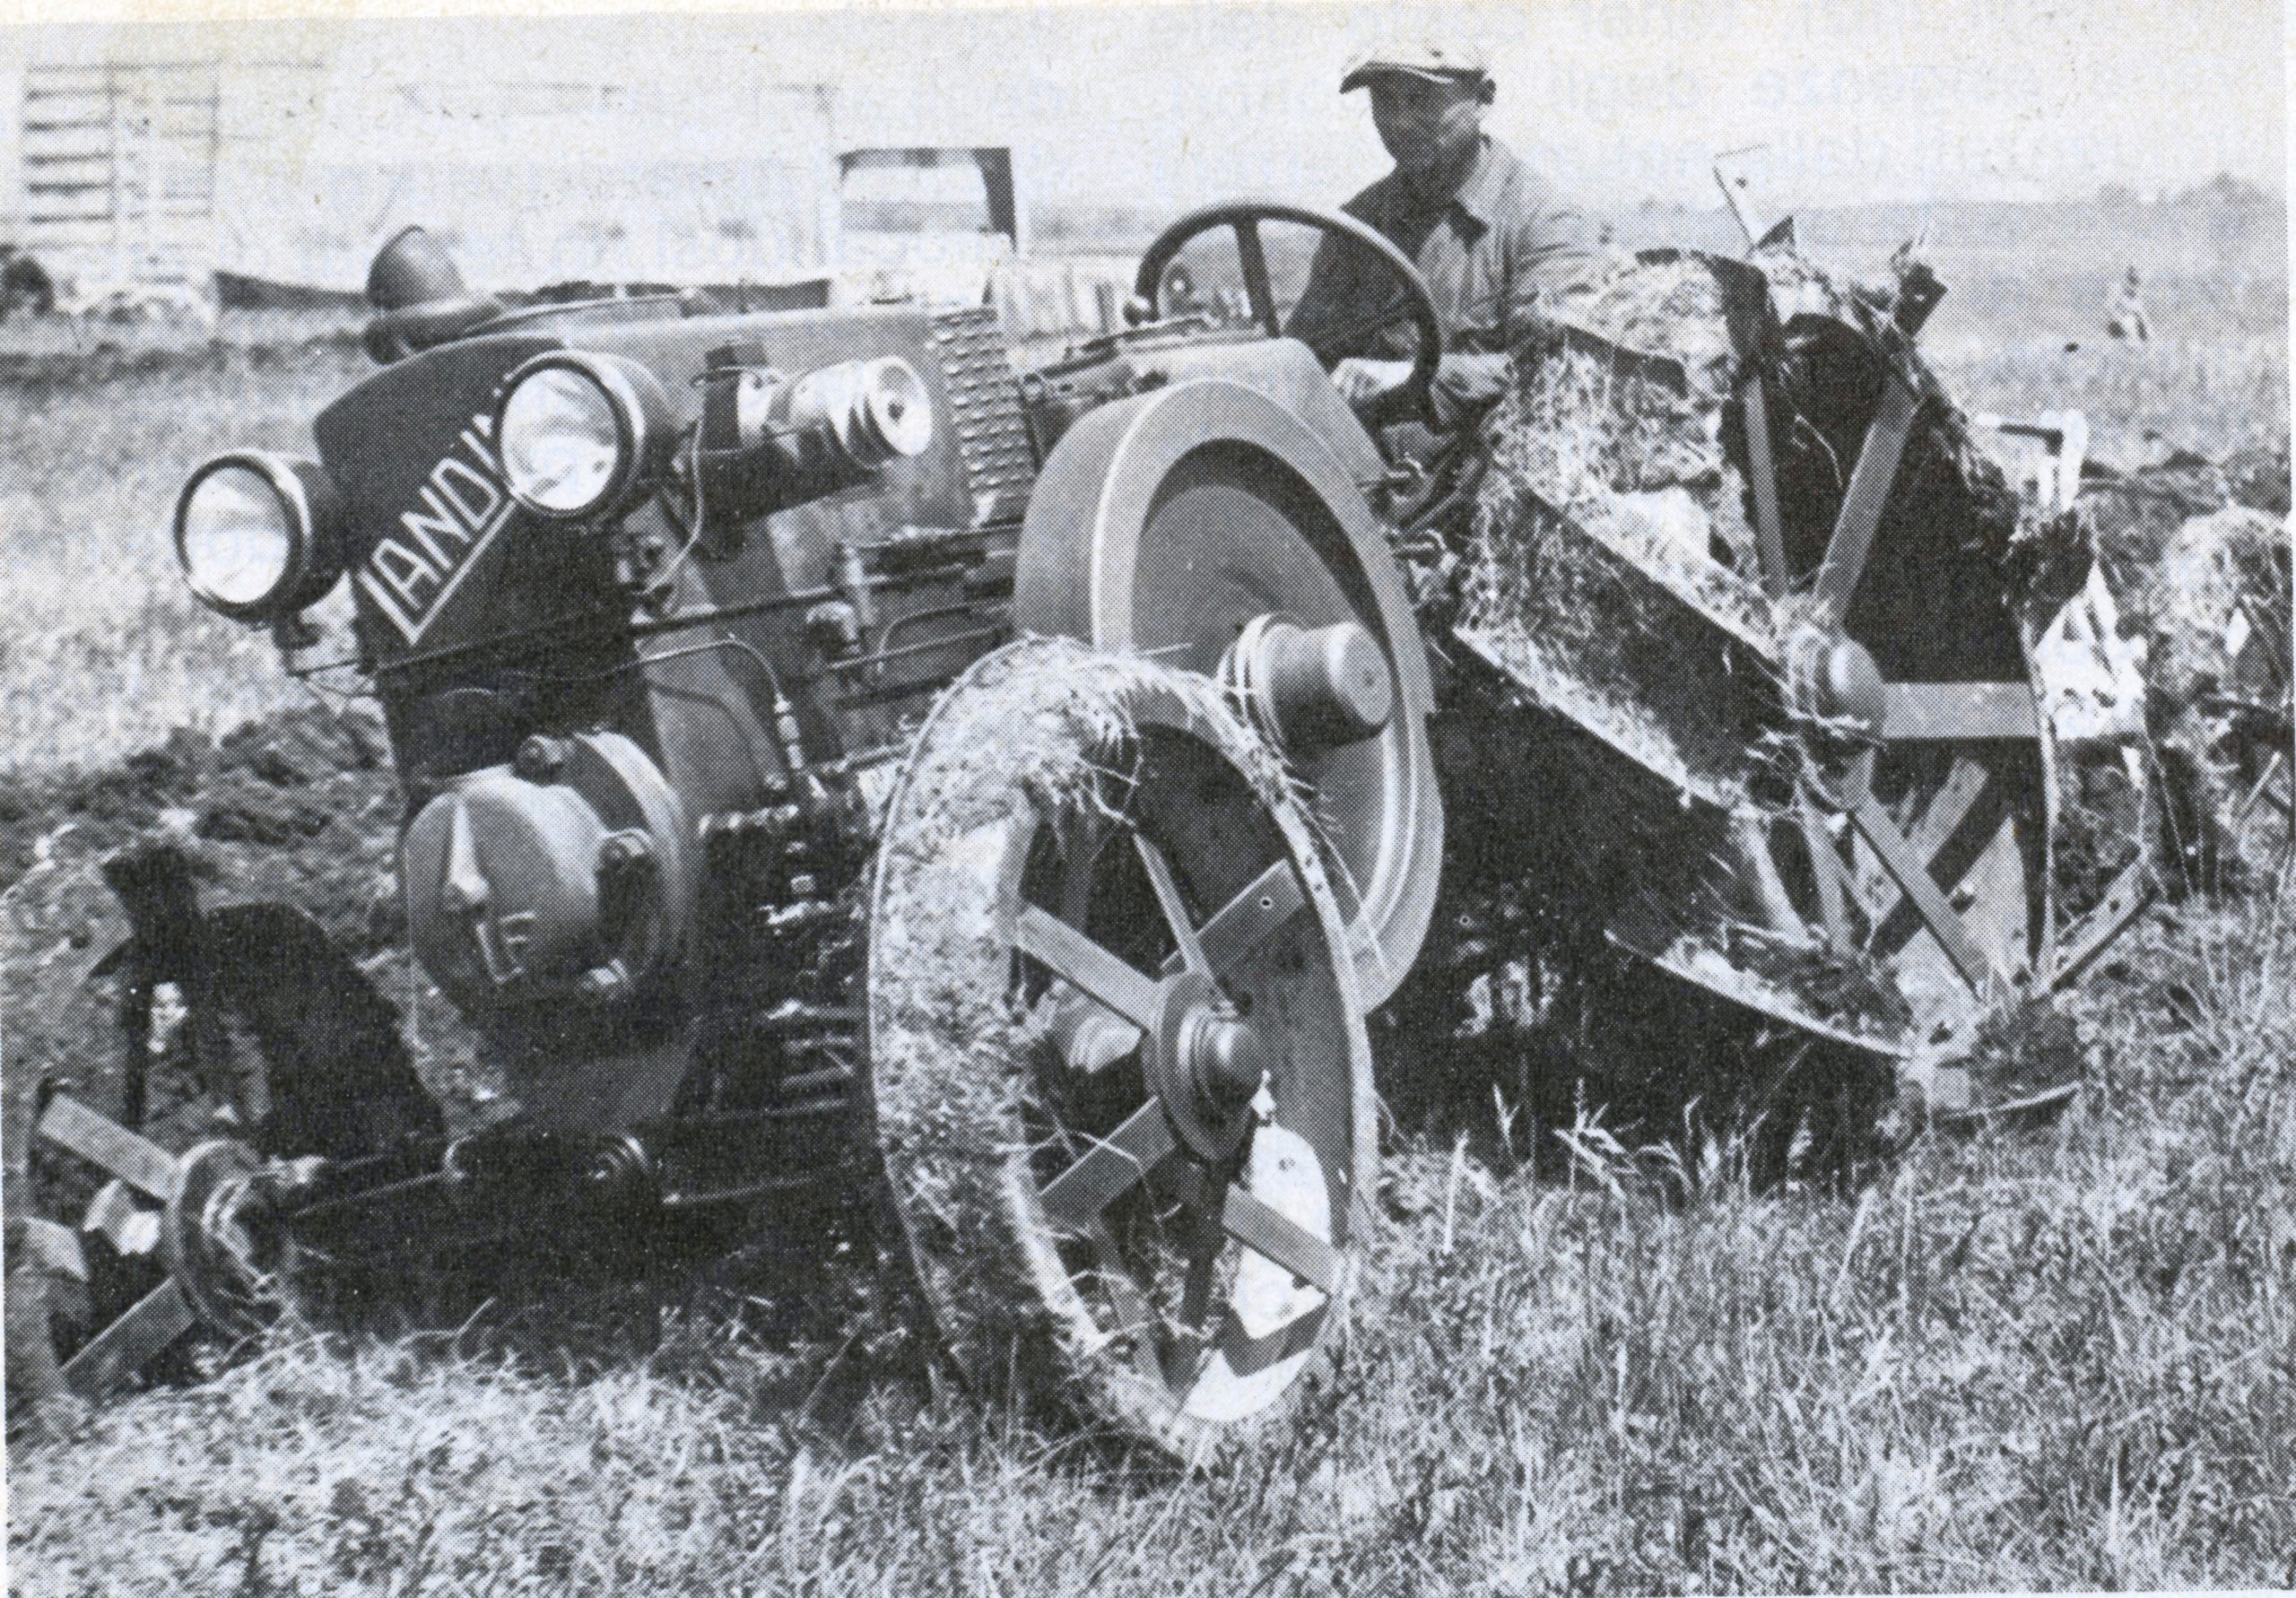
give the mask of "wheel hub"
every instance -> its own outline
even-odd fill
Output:
[[[1149,1053],[1149,1081],[1186,1151],[1202,1161],[1225,1160],[1237,1153],[1251,1124],[1250,1107],[1274,1064],[1266,1042],[1207,977],[1197,972],[1181,972],[1162,982],[1158,1019]]]
[[[1183,1050],[1201,1102],[1231,1115],[1248,1105],[1266,1076],[1269,1062],[1268,1049],[1256,1030],[1227,1007],[1217,1003],[1192,1010],[1186,1018]]]
[[[264,1264],[266,1206],[258,1179],[263,1166],[251,1149],[233,1139],[215,1139],[196,1146],[182,1157],[178,1186],[161,1214],[161,1243],[167,1267],[204,1323],[234,1336],[250,1335],[268,1320],[262,1283],[269,1272]]]
[[[1248,621],[1221,664],[1222,683],[1239,699],[1255,726],[1278,751],[1297,759],[1371,737],[1387,728],[1393,711],[1395,688],[1385,657],[1369,630],[1352,621],[1309,630],[1284,615],[1270,613]]]
[[[1794,715],[1825,734],[1868,743],[1880,738],[1887,718],[1887,691],[1883,675],[1871,653],[1853,638],[1815,627],[1805,627],[1789,638],[1786,656],[1788,706]]]

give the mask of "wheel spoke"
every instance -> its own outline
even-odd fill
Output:
[[[152,1291],[87,1343],[63,1366],[60,1373],[67,1386],[84,1398],[98,1398],[146,1365],[192,1328],[196,1316],[179,1286],[172,1278]]]
[[[1958,758],[1935,797],[1916,821],[1909,839],[1922,858],[1934,860],[1961,829],[1979,795],[1986,790],[1991,776],[1985,767],[1975,760]]]
[[[1858,753],[1853,760],[1841,789],[1847,804],[1853,806],[1872,795],[1879,751],[1870,746]]]
[[[2141,858],[2126,867],[2114,880],[2099,904],[2070,935],[2062,950],[2056,968],[2048,976],[2052,991],[2074,980],[2118,936],[2152,899],[2154,887],[2146,862]]]
[[[1868,794],[1851,812],[1853,822],[1885,870],[1909,900],[1964,982],[1976,993],[1984,994],[1995,977],[1992,968],[1943,893],[1928,868],[1877,801]]]
[[[1307,906],[1306,897],[1288,861],[1278,859],[1206,922],[1200,933],[1200,942],[1213,971],[1225,975],[1239,963],[1283,925]]]
[[[1200,1335],[1206,1333],[1206,1323],[1213,1308],[1213,1296],[1220,1255],[1224,1244],[1222,1231],[1216,1226],[1202,1225],[1190,1250],[1179,1312],[1181,1321],[1187,1332]]]
[[[1898,373],[1887,375],[1879,404],[1869,426],[1845,494],[1823,561],[1817,575],[1816,595],[1822,614],[1838,627],[1846,617],[1862,577],[1918,407],[1919,398]]]
[[[1152,1306],[1123,1263],[1116,1238],[1103,1218],[1096,1218],[1086,1230],[1093,1247],[1098,1275],[1117,1313],[1116,1337],[1129,1340],[1135,1364],[1152,1380],[1161,1380],[1162,1373],[1156,1351],[1157,1320]]]
[[[1779,869],[1775,830],[1767,818],[1750,812],[1733,815],[1730,825],[1732,839],[1744,881],[1767,925],[1784,935],[1799,936],[1807,924],[1793,902]]]
[[[1042,1190],[1044,1210],[1054,1221],[1087,1236],[1110,1203],[1144,1179],[1148,1173],[1176,1151],[1177,1144],[1161,1103],[1152,1098],[1104,1139],[1098,1140]]]
[[[1240,1186],[1231,1186],[1226,1195],[1220,1222],[1226,1235],[1332,1298],[1339,1291],[1342,1264],[1341,1255],[1328,1242],[1312,1234]]]
[[[1956,882],[1983,857],[2007,821],[2005,792],[1984,764],[1960,759],[1924,812],[1913,821],[1907,842],[1914,858],[1925,862],[1929,881],[1943,884]],[[1919,908],[1901,889],[1874,909],[1869,949],[1885,956],[1902,948],[1924,925]]]
[[[2232,812],[2231,822],[2235,829],[2244,824],[2260,803],[2268,803],[2285,815],[2289,813],[2288,803],[2274,789],[2274,784],[2281,776],[2286,762],[2286,755],[2275,750],[2262,775]]]
[[[1830,947],[1846,952],[1850,945],[1842,882],[1842,867],[1832,839],[1813,798],[1805,793],[1800,796],[1798,810],[1800,825],[1818,895],[1822,925]]]
[[[2031,685],[2014,681],[1952,683],[1892,682],[1886,687],[1886,716],[1883,736],[1892,742],[1969,742],[2034,739],[2039,735],[2039,713]]]
[[[1783,597],[1791,586],[1791,575],[1784,548],[1763,379],[1758,369],[1749,378],[1744,393],[1744,413],[1751,482],[1755,500],[1757,541],[1764,587],[1772,598]]]
[[[178,1160],[160,1146],[92,1110],[69,1095],[57,1094],[42,1111],[37,1127],[38,1135],[104,1170],[153,1199],[164,1201],[172,1196],[178,1172]]]
[[[1159,999],[1157,982],[1082,933],[1039,907],[1024,904],[1016,916],[1015,937],[1020,951],[1040,962],[1056,976],[1146,1031],[1154,1028]]]
[[[1225,1237],[1215,1214],[1199,1212],[1191,1214],[1196,1233],[1190,1239],[1181,1298],[1164,1367],[1168,1380],[1176,1388],[1186,1388],[1201,1368],[1220,1328],[1213,1324],[1215,1312],[1223,1307],[1213,1297]]]
[[[1174,937],[1183,968],[1211,976],[1213,969],[1162,849],[1136,829],[1132,836],[1167,923]]]
[[[1260,316],[1262,326],[1271,337],[1283,337],[1281,318],[1272,284],[1272,277],[1256,218],[1241,218],[1233,224],[1237,240],[1240,269],[1248,299]]]

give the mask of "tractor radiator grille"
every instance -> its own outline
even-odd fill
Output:
[[[975,526],[1020,520],[1035,478],[1035,461],[1020,401],[1017,381],[994,308],[981,307],[935,315],[932,328],[953,412],[953,422],[974,506]]]

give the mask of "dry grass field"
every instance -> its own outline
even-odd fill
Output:
[[[11,553],[4,578],[10,622],[0,633],[0,724],[7,729],[0,769],[24,772],[97,766],[161,739],[179,725],[215,734],[305,694],[279,673],[267,637],[223,621],[198,605],[178,578],[166,531],[175,493],[192,465],[230,447],[262,446],[310,454],[309,418],[370,367],[343,330],[265,319],[231,337],[187,348],[182,333],[108,329],[76,358],[87,369],[74,373],[70,330],[58,323],[9,326],[0,350],[0,521]]]
[[[8,1559],[13,1591],[42,1594],[207,1592],[1123,1594],[1776,1592],[2296,1586],[2296,906],[2265,897],[2152,912],[2071,1004],[2091,1087],[2056,1125],[1979,1139],[1924,1136],[1848,1184],[1752,1184],[1742,1147],[1724,1138],[1628,1147],[1599,1115],[1543,1129],[1482,1087],[1390,1140],[1372,1258],[1333,1386],[1312,1398],[1298,1428],[1179,1472],[1111,1440],[985,1404],[961,1392],[869,1294],[863,1244],[777,1239],[742,1321],[672,1319],[650,1347],[618,1336],[362,1338],[284,1326],[200,1386],[148,1392],[10,1446]],[[109,765],[181,725],[213,733],[305,698],[277,673],[269,641],[211,617],[183,595],[160,532],[181,473],[227,444],[298,445],[315,410],[364,369],[356,349],[323,338],[268,353],[225,346],[141,370],[116,357],[94,378],[30,381],[0,360],[0,505],[12,620],[0,642],[7,778],[20,795]],[[2133,465],[2161,440],[2216,454],[2289,431],[2284,282],[2235,284],[2228,308],[2141,350],[2091,339],[2114,250],[2050,293],[2063,327],[1939,324],[1937,361],[1969,410],[2087,409],[2102,455]],[[20,1019],[43,954],[13,917],[1,925],[7,1074],[39,1072]],[[54,832],[0,866],[4,886],[78,847]],[[1964,303],[2026,305],[2028,297],[1961,282]]]
[[[2296,1582],[2296,1024],[2285,998],[2296,945],[2284,913],[2258,903],[2240,916],[2161,921],[2079,1007],[2094,1078],[2085,1104],[2049,1130],[1990,1141],[1921,1142],[1849,1192],[1750,1188],[1731,1154],[1627,1151],[1591,1125],[1570,1131],[1567,1169],[1538,1179],[1509,1159],[1501,1104],[1457,1144],[1415,1138],[1391,1151],[1371,1270],[1334,1388],[1312,1401],[1298,1430],[1179,1473],[1108,1442],[985,1408],[927,1376],[864,1314],[839,1322],[787,1285],[762,1297],[809,1334],[674,1326],[652,1353],[476,1352],[450,1338],[340,1344],[285,1332],[205,1387],[126,1402],[14,1456],[9,1553],[19,1592],[45,1594],[183,1592],[1013,1594],[1811,1592],[2283,1586]]]

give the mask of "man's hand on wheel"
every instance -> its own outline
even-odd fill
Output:
[[[1350,358],[1340,360],[1330,374],[1342,397],[1351,404],[1361,404],[1400,386],[1409,376],[1413,368],[1410,361]]]

